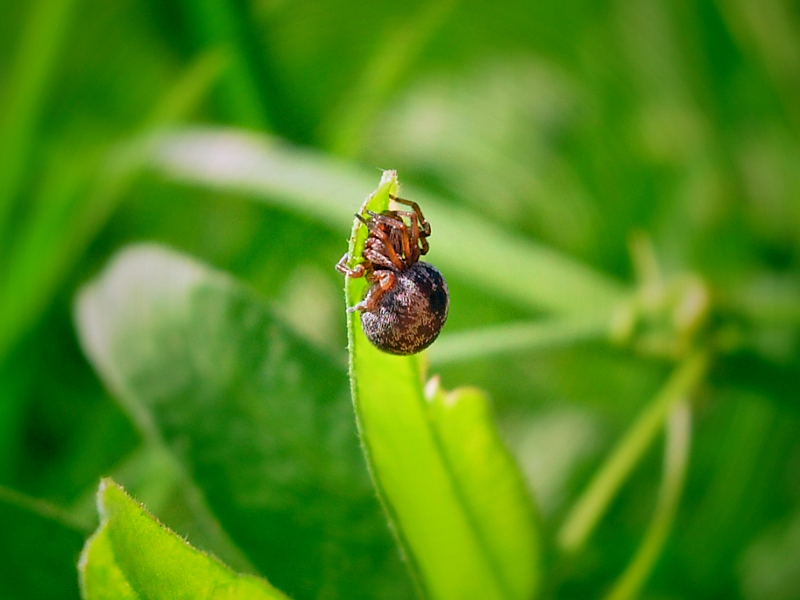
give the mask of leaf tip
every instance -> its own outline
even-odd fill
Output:
[[[383,170],[382,175],[379,186],[380,187],[392,181],[393,180],[397,180],[397,170]]]
[[[106,508],[111,495],[115,492],[125,494],[123,488],[112,479],[113,478],[105,477],[100,480],[97,493],[97,508],[102,520],[106,518]]]

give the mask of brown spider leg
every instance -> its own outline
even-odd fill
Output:
[[[426,237],[419,236],[419,240],[421,244],[420,254],[422,255],[426,255],[428,253],[429,249],[429,244]]]
[[[408,211],[395,211],[398,216],[409,218],[412,228],[411,239],[411,244],[414,249],[414,256],[411,262],[415,262],[419,259],[420,255],[424,255],[428,252],[429,246],[426,238],[421,235],[418,223],[418,216],[416,213]],[[422,243],[422,248],[418,245]]]
[[[347,267],[347,263],[350,259],[349,253],[345,253],[340,260],[335,266],[336,270],[352,278],[356,278],[364,276],[367,271],[367,268],[364,263],[360,263],[351,269],[352,268]]]
[[[374,271],[368,278],[373,283],[378,284],[372,286],[363,300],[355,306],[349,308],[347,312],[353,312],[357,310],[364,311],[371,311],[376,307],[382,296],[393,288],[396,282],[396,276],[392,271],[384,270],[379,271]]]
[[[365,259],[371,263],[373,267],[388,269],[394,271],[398,270],[392,261],[387,256],[382,242],[376,238],[368,238],[364,250],[362,254]]]
[[[412,264],[416,261],[416,257],[412,257],[411,244],[406,223],[392,210],[392,214],[378,214],[372,211],[367,212],[372,218],[372,220],[389,226],[394,227],[400,230],[400,242],[402,246],[402,250],[406,266]]]
[[[409,206],[416,214],[419,220],[421,230],[425,237],[430,236],[431,232],[430,224],[426,221],[418,204],[415,202],[394,196],[390,194],[389,197],[392,201]]]
[[[367,221],[360,215],[356,215],[357,218],[368,227],[369,231],[382,241],[385,247],[387,256],[398,270],[402,270],[404,268],[404,264],[400,259],[391,243],[389,236],[372,220]]]

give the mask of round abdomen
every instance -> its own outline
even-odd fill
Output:
[[[442,329],[447,317],[449,306],[449,296],[446,283],[441,273],[432,265],[422,262],[416,262],[403,271],[397,274],[397,279],[393,288],[381,297],[377,307],[371,311],[362,311],[361,318],[363,329],[370,342],[383,351],[399,355],[407,355],[416,353],[428,347],[436,338]]]

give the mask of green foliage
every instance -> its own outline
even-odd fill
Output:
[[[667,0],[541,3],[281,1],[181,0],[34,0],[0,5],[0,598],[78,598],[78,548],[96,526],[95,492],[100,478],[111,476],[170,528],[240,572],[269,581],[291,598],[391,598],[472,596],[514,598],[713,598],[791,600],[797,597],[800,344],[800,85],[800,14],[785,0],[684,3]],[[433,227],[429,259],[447,278],[452,300],[448,325],[429,351],[415,358],[385,357],[364,343],[356,317],[344,318],[341,275],[333,271],[359,203],[375,189],[380,167],[398,170],[404,196],[419,202]],[[158,539],[176,548],[158,556],[139,543],[129,559],[160,568],[190,549],[150,523]],[[204,555],[191,554],[202,572],[170,593],[198,596],[189,586],[228,571]],[[155,581],[138,568],[102,574],[107,579]],[[102,533],[92,547],[98,568],[115,540]],[[143,513],[113,486],[104,489],[141,519]],[[350,306],[363,291],[363,280],[346,281]],[[392,180],[370,199],[381,209]],[[348,387],[346,339],[351,336],[351,391]]]
[[[254,600],[282,600],[287,598],[264,581],[248,575],[237,575],[213,558],[190,546],[185,540],[162,525],[126,494],[122,488],[111,480],[102,480],[98,494],[98,510],[101,516],[100,526],[84,547],[79,566],[82,594],[86,600],[101,600],[115,598],[123,600],[196,598]]]
[[[161,247],[137,246],[122,252],[97,281],[81,292],[77,305],[77,322],[85,352],[144,434],[171,450],[189,484],[198,486],[214,519],[234,541],[214,550],[243,558],[278,587],[296,597],[313,597],[323,590],[331,597],[397,597],[407,583],[360,457],[344,374],[333,361],[296,337],[256,295],[228,277]]]
[[[0,586],[7,600],[44,600],[52,597],[56,589],[62,598],[78,599],[78,591],[74,584],[74,564],[85,534],[84,528],[68,515],[49,504],[29,498],[0,487],[0,547],[4,559],[0,565]]]

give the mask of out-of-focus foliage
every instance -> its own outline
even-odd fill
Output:
[[[272,584],[297,596],[311,597],[337,590],[337,597],[396,598],[403,570],[361,460],[345,374],[334,360],[315,352],[284,327],[255,295],[222,275],[157,247],[133,247],[114,261],[100,280],[80,294],[75,315],[83,348],[103,378],[147,437],[165,442],[187,476],[185,485],[195,484],[202,491],[214,520],[231,536],[243,557],[231,556],[230,562],[247,561],[251,568],[268,575]]]
[[[122,390],[102,385],[79,346],[71,312],[78,288],[96,277],[113,253],[132,242],[156,241],[234,275],[238,301],[255,303],[262,320],[275,321],[338,382],[328,402],[344,399],[346,333],[340,276],[331,269],[344,250],[352,215],[379,177],[376,167],[398,169],[407,195],[432,208],[431,262],[437,263],[437,245],[452,299],[449,323],[429,356],[446,389],[475,384],[488,392],[504,439],[517,460],[540,510],[544,560],[542,598],[587,598],[642,588],[642,597],[797,599],[800,556],[800,109],[800,8],[787,0],[721,0],[711,3],[646,0],[481,3],[469,1],[397,2],[180,0],[37,0],[0,3],[0,560],[0,597],[77,597],[76,553],[97,522],[93,499],[100,476],[111,475],[170,527],[240,570],[266,574],[271,540],[247,538],[248,509],[262,515],[264,496],[236,492],[235,481],[296,481],[307,470],[330,479],[321,496],[293,494],[285,498],[300,546],[361,535],[371,541],[377,511],[357,453],[330,472],[314,462],[338,434],[355,448],[353,421],[347,405],[307,445],[281,447],[256,418],[233,430],[207,428],[202,407],[239,379],[222,380],[222,360],[176,396],[144,374]],[[376,552],[354,550],[345,566],[332,559],[308,582],[297,574],[297,597],[343,593],[343,573],[375,572]],[[355,510],[364,522],[347,531],[331,531],[317,504],[351,477],[358,481],[332,510]],[[215,316],[241,328],[245,356],[265,341],[245,339],[250,322],[231,308]],[[390,550],[384,576],[405,582],[385,591],[408,598],[410,586]],[[242,419],[259,404],[239,388],[225,418]],[[575,507],[602,500],[596,526],[584,526]],[[143,344],[156,343],[144,324],[113,322]],[[697,383],[672,385],[703,356]],[[214,319],[206,321],[201,351],[213,354]],[[584,528],[579,546],[560,543],[569,527]],[[169,362],[125,362],[129,369],[169,369]],[[250,447],[254,460],[225,461],[222,455]],[[645,425],[659,398],[672,411]],[[654,443],[666,418],[665,457]],[[163,345],[165,357],[186,347]],[[235,368],[259,372],[256,361]],[[335,557],[338,546],[315,557]]]

